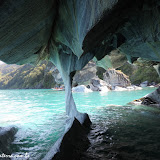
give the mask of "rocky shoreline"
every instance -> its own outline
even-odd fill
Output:
[[[98,78],[94,79],[91,79],[90,84],[86,85],[79,85],[75,87],[72,88],[72,92],[82,92],[86,93],[96,91],[102,92],[115,91],[126,91],[137,90],[141,90],[146,87],[157,87],[160,85],[154,83],[150,85],[146,84],[147,80],[144,84],[144,82],[139,85],[135,85],[123,86],[115,85],[114,87],[102,80]]]
[[[160,85],[155,91],[149,94],[148,94],[145,96],[139,99],[135,100],[131,102],[130,103],[130,104],[139,105],[143,105],[155,107],[160,108]]]

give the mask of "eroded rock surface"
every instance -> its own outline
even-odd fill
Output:
[[[77,72],[76,73],[74,77],[73,78],[73,84],[86,84],[84,83],[88,84],[90,80],[91,79],[96,77],[97,68],[95,62],[93,61],[89,61],[87,65],[81,70]]]

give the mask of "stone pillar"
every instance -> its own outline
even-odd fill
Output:
[[[72,91],[72,79],[76,71],[81,69],[92,59],[94,55],[90,53],[87,53],[83,55],[79,58],[75,55],[74,55],[70,49],[62,44],[57,44],[51,43],[49,50],[50,52],[50,60],[55,64],[59,71],[61,75],[65,85],[65,102],[66,114],[70,117],[68,118],[72,119],[76,118],[82,124],[84,123],[86,119],[89,119],[87,114],[81,113],[77,111],[76,105],[73,98]],[[62,47],[63,49],[63,50],[61,49]],[[63,51],[65,50],[66,52]]]

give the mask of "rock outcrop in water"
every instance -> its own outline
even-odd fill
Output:
[[[89,88],[93,91],[106,91],[106,92],[110,90],[111,88],[110,84],[109,84],[102,80],[97,77],[93,78],[90,80]]]
[[[0,127],[0,154],[8,154],[8,155],[12,153],[10,146],[11,143],[14,139],[14,137],[18,129],[14,127]]]
[[[94,56],[98,60],[102,59],[105,55],[109,54],[112,50],[117,49],[125,55],[131,63],[139,57],[145,58],[152,61],[160,62],[160,27],[159,23],[160,17],[160,4],[158,0],[146,0],[142,1],[138,0],[92,0],[81,1],[83,0],[41,0],[27,1],[23,0],[19,1],[3,0],[0,3],[0,58],[3,62],[20,64],[27,63],[33,63],[38,60],[49,59],[56,65],[61,74],[65,84],[66,96],[66,113],[71,118],[76,117],[82,125],[85,120],[85,115],[78,112],[72,96],[71,88],[72,84],[72,78],[76,71],[82,69]]]
[[[78,85],[80,86],[73,87],[72,90],[74,92],[83,92],[86,93],[91,92],[93,91],[89,89],[84,85]]]
[[[123,72],[115,70],[116,69],[108,69],[104,74],[104,79],[107,83],[111,85],[113,89],[117,86],[124,87],[132,86],[131,85],[131,81],[130,83],[129,77],[126,76]]]
[[[139,99],[132,101],[131,104],[135,104],[138,105],[136,104],[141,105],[139,104],[150,106],[156,107],[160,108],[160,87],[158,87],[155,91]]]

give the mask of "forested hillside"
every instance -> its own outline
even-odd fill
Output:
[[[10,65],[4,64],[0,65],[0,89],[22,89],[22,88],[27,89],[31,89],[38,88],[36,89],[43,88],[50,88],[54,87],[55,83],[54,78],[53,79],[51,68],[54,67],[52,63],[50,62],[44,62],[39,65],[35,67],[35,66],[29,64],[21,65]]]

